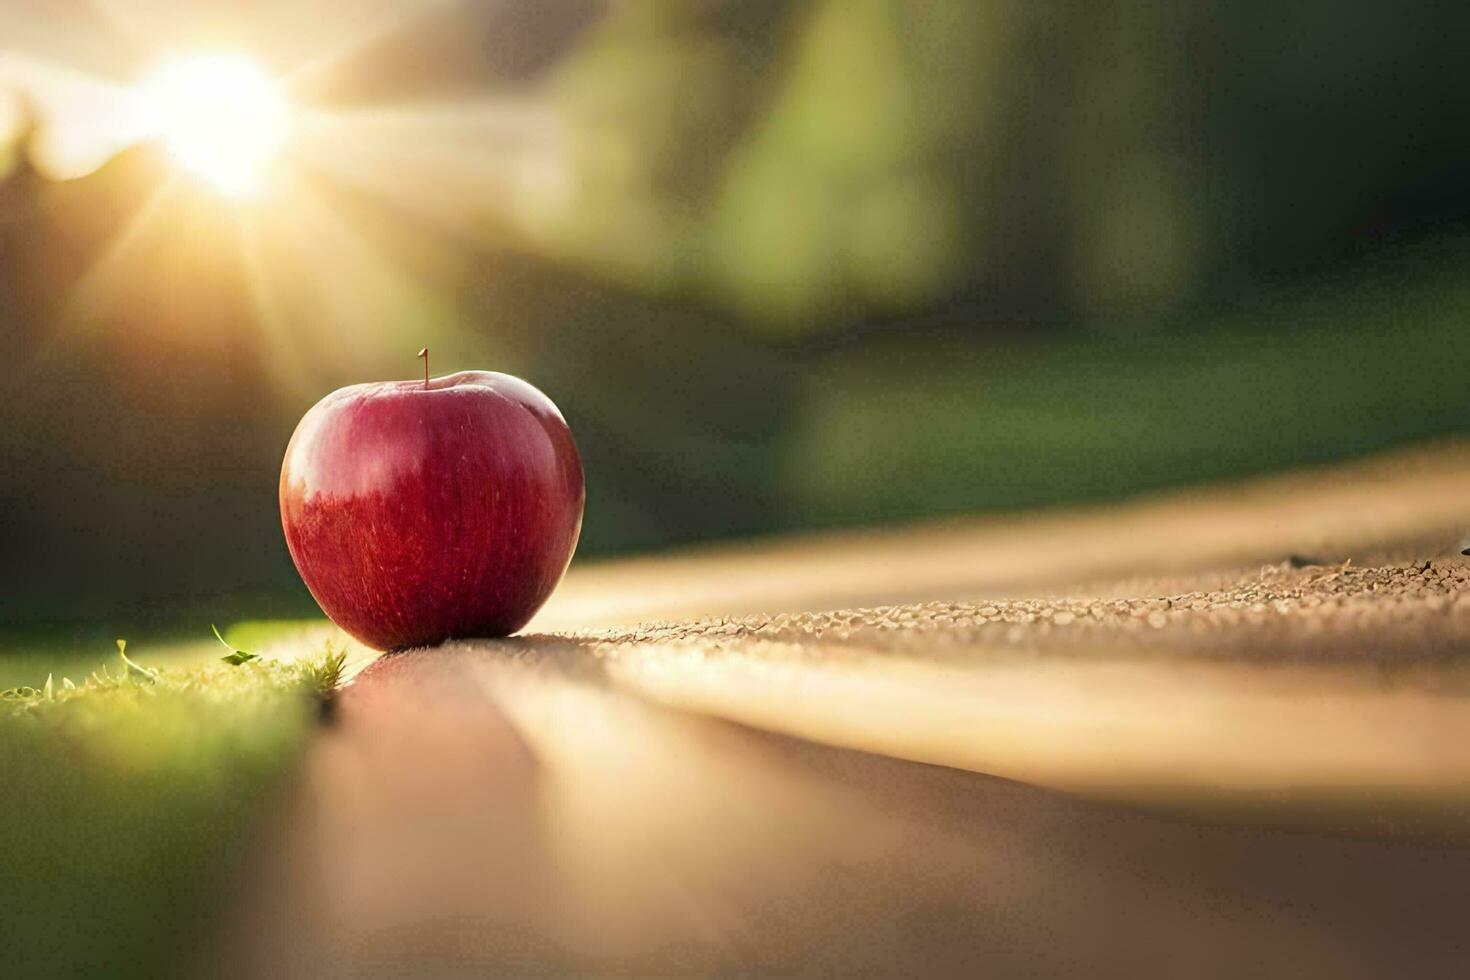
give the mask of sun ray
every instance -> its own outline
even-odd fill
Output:
[[[95,321],[97,312],[106,309],[110,294],[114,293],[122,281],[136,274],[136,260],[148,237],[154,232],[179,190],[178,178],[169,177],[154,187],[143,203],[113,237],[72,290],[67,306],[66,323],[77,324]]]
[[[303,167],[368,194],[421,221],[461,239],[482,240],[488,229],[510,226],[525,231],[533,229],[564,205],[568,178],[562,133],[553,114],[543,105],[530,99],[500,99],[304,114],[292,156]]]
[[[238,215],[240,259],[244,268],[256,326],[264,334],[268,366],[277,383],[304,398],[320,388],[292,334],[290,321],[275,280],[268,271],[264,252],[267,246],[255,216],[251,211],[241,211]]]
[[[318,387],[325,381],[363,376],[406,351],[437,341],[454,322],[453,308],[441,299],[441,291],[392,256],[364,229],[343,216],[317,190],[299,178],[287,175],[269,205],[249,216],[249,280],[263,329],[269,331],[274,351],[286,359],[280,380],[289,381],[293,375]],[[324,377],[301,375],[298,363],[324,366]],[[323,257],[330,257],[330,268],[323,267]]]
[[[88,269],[71,287],[58,316],[50,323],[50,330],[29,349],[26,358],[27,368],[37,368],[57,359],[64,359],[97,331],[107,311],[115,307],[121,284],[134,280],[143,266],[140,255],[148,238],[162,226],[178,188],[175,180],[169,179],[155,186],[144,201],[112,236]]]
[[[409,26],[417,19],[439,9],[452,6],[456,0],[391,0],[364,23],[323,50],[319,50],[284,73],[283,82],[293,88],[309,88],[318,78],[328,75],[337,66],[363,50]],[[359,24],[364,19],[359,9],[351,19]]]

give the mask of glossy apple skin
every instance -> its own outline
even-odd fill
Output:
[[[438,643],[448,639],[508,635],[523,627],[556,587],[572,558],[580,531],[584,500],[583,472],[571,433],[556,406],[534,386],[507,374],[471,371],[433,379],[354,385],[329,394],[302,418],[287,448],[279,488],[282,522],[290,554],[305,583],[325,613],[345,631],[370,647],[387,650]]]

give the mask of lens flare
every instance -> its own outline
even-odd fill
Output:
[[[149,135],[162,141],[181,166],[229,195],[243,195],[260,189],[270,164],[284,143],[287,121],[287,103],[278,85],[247,57],[232,53],[202,53],[163,62],[137,86],[137,95]]]

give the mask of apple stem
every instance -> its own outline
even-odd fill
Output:
[[[429,391],[429,371],[428,348],[424,347],[418,352],[417,356],[423,359],[424,363],[424,389]]]

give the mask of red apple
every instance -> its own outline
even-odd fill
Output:
[[[584,500],[583,472],[571,433],[556,406],[532,385],[503,373],[468,371],[429,380],[362,384],[340,389],[321,400],[301,420],[286,451],[279,488],[282,520],[289,551],[301,576],[324,612],[348,633],[371,647],[388,650],[458,638],[508,635],[523,627],[556,587],[571,560],[580,530]]]

